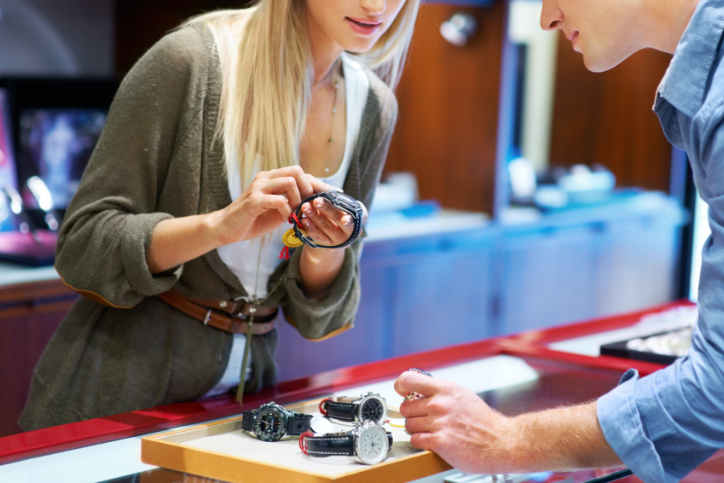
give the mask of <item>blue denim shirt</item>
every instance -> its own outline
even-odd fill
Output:
[[[712,234],[703,247],[698,301],[699,317],[688,356],[682,358],[669,367],[640,380],[636,371],[630,370],[623,377],[620,386],[598,400],[598,419],[606,439],[620,458],[640,478],[648,483],[674,482],[681,479],[724,445],[724,68],[721,43],[724,30],[724,0],[701,0],[678,46],[658,91],[654,107],[669,141],[687,152],[693,169],[695,183],[701,197],[709,206],[709,218]]]

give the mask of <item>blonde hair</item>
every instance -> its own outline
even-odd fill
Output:
[[[307,109],[311,96],[311,84],[313,72],[306,20],[307,8],[304,0],[261,0],[254,6],[246,9],[217,11],[191,19],[187,24],[200,23],[208,27],[214,36],[221,61],[222,81],[221,107],[216,135],[223,139],[228,173],[237,162],[243,187],[252,180],[256,155],[261,157],[260,169],[264,171],[299,164],[298,149],[304,130]],[[412,36],[420,0],[407,0],[390,27],[369,51],[353,56],[363,65],[374,70],[393,90],[398,83]]]

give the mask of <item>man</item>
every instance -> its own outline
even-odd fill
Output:
[[[401,410],[414,447],[433,450],[458,469],[474,473],[495,473],[626,465],[643,481],[653,483],[673,482],[681,479],[720,448],[724,448],[724,70],[722,36],[724,29],[724,0],[543,0],[541,24],[545,30],[561,29],[582,57],[588,70],[607,71],[641,48],[651,48],[675,54],[657,93],[654,109],[670,142],[687,151],[699,193],[709,205],[712,235],[704,246],[699,291],[699,316],[689,355],[665,369],[640,380],[635,370],[627,371],[618,387],[593,403],[508,418],[492,410],[472,392],[451,383],[411,372],[400,375],[394,386],[402,396],[414,390],[427,398],[403,402]]]

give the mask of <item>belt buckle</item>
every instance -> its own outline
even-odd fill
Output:
[[[232,315],[246,322],[248,319],[248,315],[244,313],[244,309],[248,306],[252,306],[249,309],[250,314],[256,312],[256,309],[254,305],[253,300],[246,296],[242,296],[232,300],[236,304],[233,310]]]
[[[234,315],[234,317],[238,318],[247,323],[252,312],[256,310],[253,305],[247,302],[237,308],[237,310]],[[249,306],[249,314],[245,314],[245,309]]]

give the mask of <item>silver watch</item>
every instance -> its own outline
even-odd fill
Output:
[[[305,454],[312,456],[323,457],[336,455],[357,457],[362,464],[373,465],[385,460],[392,445],[392,435],[381,426],[371,422],[366,422],[347,432],[329,433],[319,436],[315,436],[310,433],[305,433],[300,440],[300,446]]]

